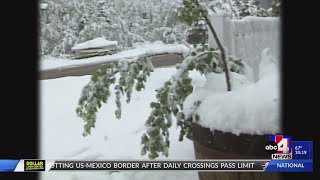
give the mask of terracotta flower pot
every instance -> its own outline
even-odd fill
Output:
[[[196,159],[270,159],[270,154],[266,153],[264,149],[265,144],[269,141],[269,135],[257,135],[241,134],[238,136],[231,133],[225,133],[221,131],[214,131],[214,134],[209,128],[205,128],[199,125],[200,124],[193,123],[193,138],[194,150]],[[274,173],[252,172],[199,172],[198,174],[200,180],[264,180],[281,180],[281,173]]]

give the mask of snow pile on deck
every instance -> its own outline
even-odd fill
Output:
[[[146,51],[141,55],[148,55],[165,54],[182,54],[189,51],[189,48],[183,44],[165,44],[162,42],[156,41],[156,42],[139,46],[138,45],[137,49],[143,49]]]
[[[100,37],[98,38],[94,38],[96,39],[91,40],[78,44],[71,48],[74,52],[74,50],[78,50],[94,48],[102,48],[112,46],[117,46],[118,44],[118,42],[116,41],[110,41]]]
[[[262,60],[260,64],[260,71],[258,83],[251,83],[245,76],[231,72],[231,77],[232,91],[228,92],[226,90],[225,74],[218,74],[212,73],[207,75],[207,81],[204,87],[196,89],[194,93],[189,96],[184,104],[185,109],[184,111],[187,116],[193,111],[200,116],[199,124],[212,130],[218,130],[226,132],[230,132],[238,135],[242,133],[249,134],[274,134],[280,132],[280,122],[279,77],[278,66],[277,62],[270,54],[270,49],[265,49],[262,54]],[[193,103],[198,100],[202,101],[198,108],[194,111]]]

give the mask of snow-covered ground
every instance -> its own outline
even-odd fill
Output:
[[[101,62],[106,62],[111,61],[118,60],[122,58],[129,58],[147,55],[149,55],[167,53],[183,53],[187,51],[188,51],[188,49],[185,45],[181,44],[166,44],[159,42],[153,42],[155,43],[146,44],[138,46],[135,48],[130,50],[122,51],[118,53],[111,55],[93,57],[84,59],[76,60],[55,58],[51,56],[44,56],[40,61],[40,70],[45,70],[57,68],[62,68],[68,66],[73,66],[89,64]]]
[[[83,121],[76,117],[75,109],[77,105],[81,90],[89,80],[91,76],[73,77],[69,77],[51,80],[40,80],[41,92],[41,159],[67,159],[110,160],[136,160],[147,159],[147,157],[139,155],[141,147],[140,142],[141,136],[144,131],[144,123],[150,113],[149,103],[155,100],[155,90],[163,85],[176,70],[173,66],[172,68],[157,68],[152,74],[146,84],[146,89],[142,92],[133,92],[132,98],[132,102],[127,105],[123,99],[122,105],[123,115],[121,120],[116,120],[114,115],[115,105],[115,98],[111,96],[108,104],[103,105],[97,116],[96,128],[92,131],[92,135],[85,138],[81,137],[83,130]],[[44,180],[58,179],[71,180],[89,179],[93,180],[104,179],[120,180],[139,179],[151,179],[155,180],[159,179],[174,180],[178,179],[191,180],[198,180],[197,172],[191,171],[177,172],[171,171],[154,172],[140,171],[124,171],[111,173],[98,171],[100,172],[55,172],[41,173]],[[177,131],[174,125],[170,132],[171,138],[171,145],[168,159],[172,160],[179,159],[194,159],[194,153],[192,141],[186,139],[182,142],[178,141],[179,130]],[[205,79],[196,72],[192,72],[193,82],[195,86],[203,86]],[[166,159],[166,157],[161,157],[158,159]]]
[[[149,103],[155,100],[155,90],[163,85],[163,83],[176,73],[174,66],[169,68],[157,68],[151,75],[146,84],[146,89],[142,92],[132,92],[132,102],[128,105],[122,98],[122,119],[117,121],[114,114],[115,108],[115,99],[112,95],[108,104],[104,104],[97,115],[96,128],[92,131],[92,135],[82,138],[83,124],[81,119],[76,117],[75,111],[82,88],[89,82],[91,76],[73,77],[67,77],[58,79],[41,81],[41,159],[54,159],[121,160],[140,160],[148,158],[140,155],[141,144],[140,139],[145,130],[144,124],[150,113]],[[279,103],[279,63],[271,54],[270,49],[264,49],[261,58],[259,80],[255,82],[251,82],[243,75],[231,73],[231,83],[233,88],[232,92],[227,92],[224,74],[209,73],[206,78],[195,72],[190,73],[195,91],[186,100],[184,106],[187,117],[192,111],[194,102],[200,100],[201,104],[194,112],[198,113],[200,117],[199,124],[205,127],[238,134],[242,133],[257,134],[269,134],[279,133],[280,128]],[[160,172],[128,172],[123,171],[114,173],[104,172],[56,172],[44,173],[45,180],[58,179],[71,180],[90,179],[113,179],[117,180],[136,179],[177,179],[194,180],[198,179],[196,172],[170,172],[166,171]],[[179,133],[174,126],[170,131],[171,140],[168,158],[162,156],[158,159],[183,160],[194,160],[193,143],[187,139],[182,142],[178,141]]]

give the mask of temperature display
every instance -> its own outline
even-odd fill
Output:
[[[292,153],[293,159],[312,159],[312,141],[292,141]]]

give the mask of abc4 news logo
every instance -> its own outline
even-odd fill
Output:
[[[276,136],[272,136],[271,135],[270,140],[265,146],[265,151],[271,154],[271,159],[284,160],[292,159],[292,155],[290,145],[291,139],[280,135]]]

